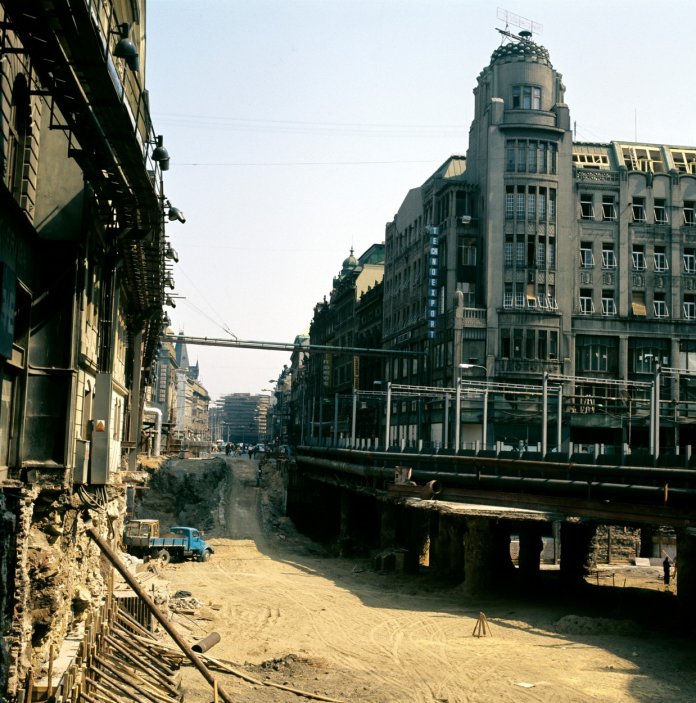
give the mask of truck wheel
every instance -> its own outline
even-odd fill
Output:
[[[206,562],[210,560],[211,554],[210,550],[206,550],[200,555],[199,560],[202,562]]]
[[[164,565],[168,564],[171,560],[171,556],[170,552],[166,549],[162,549],[157,552],[157,559]]]

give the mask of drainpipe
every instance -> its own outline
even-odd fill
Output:
[[[162,411],[158,408],[148,406],[144,406],[143,410],[143,414],[156,414],[156,423],[155,427],[156,431],[153,453],[155,457],[160,456],[162,424]]]

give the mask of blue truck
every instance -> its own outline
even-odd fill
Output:
[[[172,561],[182,561],[189,558],[194,558],[203,562],[208,561],[214,552],[213,548],[204,541],[202,533],[197,529],[190,527],[178,526],[172,527],[167,535],[160,536],[159,521],[147,519],[129,521],[125,526],[123,538],[123,544],[127,552],[136,556],[144,558],[148,557],[157,559],[164,563]]]

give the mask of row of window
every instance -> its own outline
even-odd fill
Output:
[[[631,254],[632,271],[647,271],[647,262],[645,245],[639,244],[633,244]],[[652,260],[654,271],[659,272],[665,272],[669,270],[668,254],[665,245],[655,245]],[[595,267],[595,261],[592,242],[581,242],[580,249],[580,267],[586,269]],[[615,269],[617,265],[617,259],[614,249],[614,244],[603,242],[602,247],[602,269]],[[682,256],[683,273],[696,274],[696,247],[685,247]]]
[[[505,205],[505,218],[534,222],[555,222],[556,216],[556,189],[552,188],[520,185],[516,186],[506,186]]]
[[[518,309],[536,309],[544,311],[555,311],[558,307],[556,301],[554,285],[528,283],[528,284],[508,282],[504,284],[503,307],[507,309],[517,308]]]
[[[512,85],[512,109],[541,110],[541,88],[537,86],[527,85]]]
[[[531,267],[555,269],[556,261],[556,250],[554,238],[538,237],[531,235],[527,236],[525,241],[525,235],[518,235],[514,241],[509,234],[504,244],[504,266],[509,267]]]
[[[557,146],[555,142],[521,139],[511,139],[506,141],[506,172],[553,174],[557,174]]]
[[[667,200],[663,198],[653,198],[652,220],[654,224],[663,225],[669,224],[669,220],[667,208]],[[600,219],[604,221],[615,221],[617,217],[616,196],[604,194],[602,198]],[[580,193],[580,219],[596,220],[594,197],[592,193]],[[647,216],[646,197],[633,197],[631,203],[631,217],[633,222],[642,223],[647,222]],[[682,213],[683,224],[687,226],[696,226],[696,201],[688,200],[683,202]]]
[[[514,359],[522,359],[546,361],[553,361],[558,359],[558,332],[554,330],[546,330],[527,328],[502,328],[501,333],[501,358]]]
[[[654,318],[662,319],[670,317],[669,310],[666,300],[666,293],[657,291],[653,293],[652,312]],[[601,300],[601,315],[606,316],[617,316],[617,308],[615,300],[615,291],[611,289],[603,289]],[[593,290],[582,288],[579,294],[579,309],[581,315],[594,315],[596,311],[593,298]],[[683,296],[682,305],[682,318],[688,320],[696,320],[696,295],[690,293]],[[632,312],[634,316],[647,317],[647,309],[644,291],[634,291],[632,298]]]

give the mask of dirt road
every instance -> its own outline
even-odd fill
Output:
[[[289,686],[340,701],[383,703],[499,703],[516,702],[580,703],[600,701],[607,703],[696,701],[696,671],[693,648],[680,639],[638,630],[629,622],[576,617],[572,606],[544,607],[496,599],[467,599],[458,588],[444,588],[422,578],[377,573],[367,561],[331,558],[289,529],[270,532],[261,528],[262,498],[269,495],[255,486],[256,463],[241,458],[227,458],[231,474],[223,535],[211,539],[216,551],[210,563],[170,564],[164,574],[174,590],[190,591],[203,605],[194,613],[175,615],[175,623],[192,642],[214,630],[222,639],[208,654],[234,663],[236,668],[255,678]],[[251,684],[237,677],[220,673],[220,682],[233,699],[248,703],[300,701],[297,695],[275,688]],[[208,703],[214,696],[195,669],[185,667],[184,682],[187,703]],[[471,636],[481,611],[487,616],[491,635],[480,638]]]

